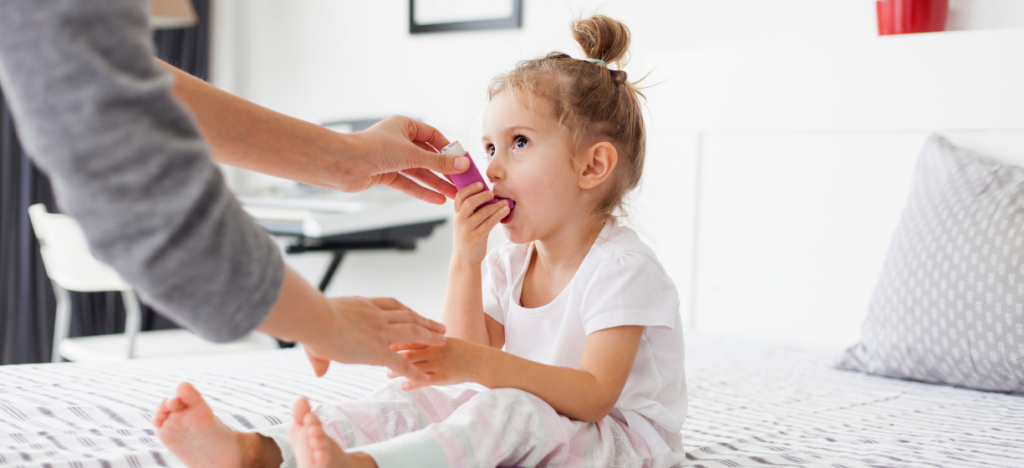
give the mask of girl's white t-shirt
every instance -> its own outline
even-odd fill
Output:
[[[593,332],[614,327],[632,325],[645,327],[635,362],[619,399],[610,415],[624,422],[644,439],[657,466],[669,466],[682,454],[681,427],[687,412],[687,396],[683,364],[684,348],[678,291],[651,249],[643,243],[632,229],[610,222],[603,229],[569,284],[551,303],[537,308],[524,308],[519,304],[523,281],[534,245],[507,243],[491,251],[485,261],[488,271],[484,284],[483,304],[485,313],[504,326],[506,351],[519,357],[554,366],[579,368],[586,338]]]

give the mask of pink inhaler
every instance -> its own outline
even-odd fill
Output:
[[[486,181],[474,163],[468,152],[466,152],[458,141],[454,141],[440,150],[441,153],[455,155],[459,155],[467,157],[470,162],[470,167],[462,173],[456,174],[448,174],[458,191],[476,182],[480,182],[485,190],[490,190]],[[511,199],[501,198],[495,198],[481,205],[482,206],[493,204],[506,199],[509,203],[510,215],[516,204]]]

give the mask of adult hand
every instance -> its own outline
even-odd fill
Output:
[[[303,344],[316,375],[323,376],[327,371],[331,360],[348,363],[386,366],[395,374],[404,376],[416,381],[427,381],[427,376],[392,349],[391,345],[402,343],[416,343],[420,345],[443,346],[445,342],[443,325],[418,315],[395,299],[386,298],[336,297],[327,299],[332,313],[328,328],[319,332],[311,339],[304,340]]]
[[[334,172],[336,187],[343,191],[352,192],[362,191],[374,185],[385,185],[430,203],[443,204],[446,198],[454,198],[457,191],[454,186],[431,171],[443,174],[462,173],[470,166],[468,158],[441,154],[434,151],[447,145],[449,141],[434,128],[424,123],[402,116],[392,116],[361,132],[347,135],[351,145],[341,150],[348,153],[340,153]],[[416,183],[410,177],[421,181],[426,187]]]

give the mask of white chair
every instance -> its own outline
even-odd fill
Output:
[[[53,362],[61,362],[62,357],[71,361],[118,361],[136,358],[147,358],[278,349],[277,341],[264,334],[255,332],[236,342],[225,344],[217,344],[205,341],[187,330],[168,330],[140,332],[141,320],[140,305],[133,289],[112,268],[93,257],[79,225],[70,216],[48,213],[43,203],[29,206],[28,212],[36,236],[40,244],[40,251],[46,272],[52,282],[57,304],[53,345]],[[97,292],[116,291],[121,293],[126,311],[125,333],[75,338],[68,338],[71,314],[70,292]]]

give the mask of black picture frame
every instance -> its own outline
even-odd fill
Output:
[[[409,0],[409,30],[411,34],[417,34],[443,32],[484,30],[501,29],[514,29],[522,27],[522,0],[512,0],[513,4],[513,11],[510,17],[504,18],[483,20],[428,24],[418,24],[415,19],[415,11],[417,0]]]

